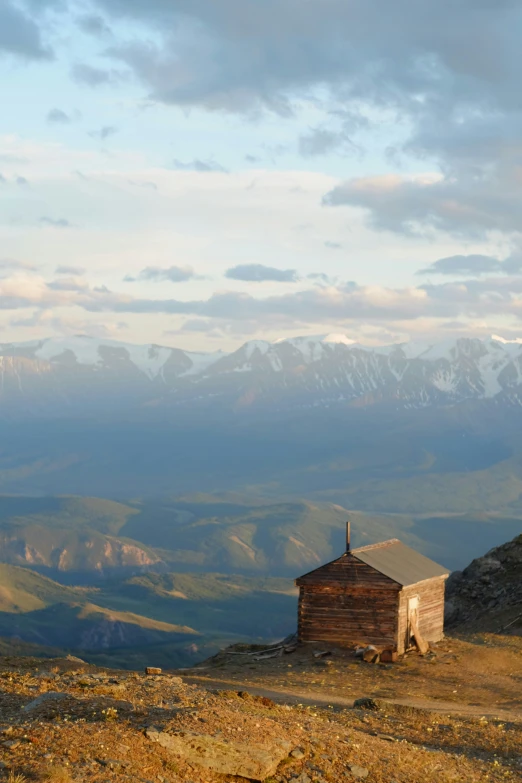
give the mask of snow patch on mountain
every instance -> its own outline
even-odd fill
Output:
[[[180,374],[180,377],[184,377],[202,374],[203,373],[214,364],[222,358],[227,355],[224,351],[219,350],[212,353],[185,352],[186,356],[191,360],[192,366],[186,371]]]
[[[73,353],[77,364],[96,366],[102,366],[110,360],[110,352],[113,351],[115,357],[119,354],[122,358],[126,358],[142,372],[150,378],[156,378],[171,354],[171,349],[153,345],[140,345],[128,344],[106,339],[102,340],[82,335],[69,337],[45,339],[35,346],[34,354],[37,358],[52,362],[67,352]]]
[[[499,337],[447,339],[441,342],[414,342],[383,346],[364,346],[341,334],[333,333],[319,336],[299,336],[275,341],[251,340],[232,353],[214,352],[191,352],[158,345],[136,345],[82,336],[55,338],[29,343],[0,345],[0,377],[4,403],[7,397],[14,408],[24,396],[39,405],[42,397],[73,400],[76,393],[76,367],[92,367],[94,372],[78,371],[86,397],[99,395],[96,405],[101,408],[113,393],[141,403],[149,394],[143,377],[155,382],[150,391],[155,405],[164,398],[165,404],[188,405],[219,399],[232,406],[241,400],[241,411],[250,406],[295,407],[308,408],[344,404],[370,405],[383,403],[409,408],[456,404],[468,400],[499,399],[510,405],[522,405],[522,340],[505,340]],[[122,377],[126,381],[122,387],[117,384]]]
[[[51,338],[36,342],[26,343],[20,346],[30,350],[36,358],[51,362],[56,361],[69,351],[73,355],[77,363],[82,365],[102,367],[110,364],[112,360],[119,358],[126,358],[141,372],[145,374],[151,380],[160,376],[166,364],[176,349],[152,344],[137,345],[108,339],[99,339],[83,335],[78,335],[62,338]],[[194,375],[202,372],[225,355],[221,350],[213,353],[184,352],[192,364],[190,368],[183,375]]]

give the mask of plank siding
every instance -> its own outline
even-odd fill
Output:
[[[399,585],[363,563],[345,555],[338,560],[295,581],[300,588],[298,615],[299,637],[301,641],[322,641],[344,645],[370,644],[381,645],[395,644],[397,635],[398,599]]]
[[[318,641],[347,646],[373,644],[379,647],[393,645],[401,655],[406,649],[408,622],[408,599],[413,596],[419,596],[418,617],[419,630],[427,641],[437,641],[443,637],[444,586],[445,577],[435,577],[404,588],[400,584],[348,553],[335,560],[297,579],[295,584],[299,586],[298,621],[298,634],[300,641],[307,642]]]
[[[426,641],[434,642],[442,640],[444,633],[444,610],[445,576],[428,580],[409,586],[401,591],[399,598],[398,629],[398,651],[401,655],[408,647],[407,633],[408,629],[408,601],[410,597],[418,596],[419,600],[418,613],[418,629]]]
[[[359,585],[368,584],[376,587],[380,586],[387,587],[394,585],[400,590],[399,585],[366,564],[346,553],[336,560],[296,579],[296,585],[301,586],[307,585],[325,587],[329,585]]]

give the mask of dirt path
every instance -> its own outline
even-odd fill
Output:
[[[236,679],[220,679],[182,674],[183,680],[191,684],[201,685],[210,689],[246,690],[255,695],[267,697],[278,703],[297,704],[302,704],[319,707],[331,707],[340,709],[353,708],[354,699],[349,699],[319,691],[304,689],[266,688],[248,684],[241,686]],[[436,713],[458,716],[473,716],[499,719],[512,722],[522,722],[522,710],[487,709],[483,707],[449,702],[419,699],[400,699],[387,697],[381,700],[391,704],[426,710]],[[367,696],[361,693],[357,698]]]

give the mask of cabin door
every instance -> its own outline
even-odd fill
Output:
[[[406,649],[410,649],[415,643],[412,637],[415,635],[415,630],[418,626],[418,618],[419,596],[413,596],[408,598],[408,615],[407,628]]]

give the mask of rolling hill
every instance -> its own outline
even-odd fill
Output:
[[[29,569],[1,564],[0,569],[0,637],[13,639],[14,644],[28,643],[37,647],[59,649],[90,660],[111,662],[115,665],[144,665],[152,661],[180,665],[188,664],[218,650],[220,645],[243,639],[261,640],[285,635],[293,629],[295,612],[296,592],[290,580],[278,579],[253,579],[215,574],[148,574],[125,580],[114,579],[100,587],[74,587],[62,585]]]

